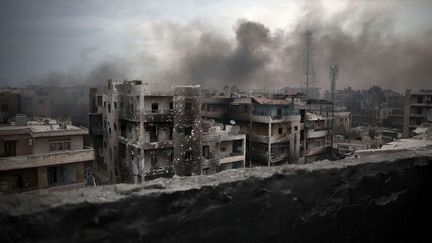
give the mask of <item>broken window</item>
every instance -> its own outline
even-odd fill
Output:
[[[97,96],[97,106],[102,106],[102,96]]]
[[[173,102],[170,102],[169,105],[169,109],[172,110],[173,108]]]
[[[210,146],[206,145],[202,147],[202,156],[207,159],[211,158],[210,157],[209,147]]]
[[[225,150],[225,147],[221,146],[223,147],[220,147],[220,151],[223,152],[225,152],[226,148]]]
[[[157,153],[153,151],[150,155],[151,155],[151,167],[153,168],[157,168],[159,167]]]
[[[14,141],[5,141],[4,143],[4,147],[5,155],[8,156],[16,156],[16,141],[12,140]]]
[[[192,160],[192,151],[186,151],[185,154],[185,160]]]
[[[192,135],[192,132],[193,128],[190,126],[188,127],[186,127],[185,130],[185,135],[190,135],[188,136]]]
[[[423,103],[423,98],[424,97],[421,96],[417,97],[417,103]]]
[[[294,129],[296,132],[298,130],[298,126],[295,126]]]
[[[109,102],[108,105],[108,112],[111,113],[111,106]]]
[[[115,132],[117,129],[117,125],[118,124],[114,123],[114,128]]]
[[[185,102],[185,111],[191,111],[192,109],[192,100],[190,99],[186,99]]]
[[[151,108],[151,112],[153,113],[157,113],[158,111],[158,103],[152,103]]]
[[[283,132],[283,129],[284,128],[280,127],[278,129],[278,133],[280,136]]]
[[[106,108],[106,101],[104,101],[103,104],[104,108]]]
[[[158,139],[157,134],[157,130],[155,126],[149,126],[145,128],[147,129],[146,130],[149,134],[150,143],[151,142],[157,142]]]
[[[117,102],[114,102],[114,109],[117,109]]]

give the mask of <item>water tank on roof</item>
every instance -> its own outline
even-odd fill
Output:
[[[17,114],[15,118],[15,125],[18,126],[26,126],[27,124],[27,116],[23,114]]]

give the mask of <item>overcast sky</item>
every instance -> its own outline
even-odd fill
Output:
[[[310,25],[316,35],[315,60],[316,85],[327,89],[329,61],[341,65],[340,87],[363,88],[373,84],[402,89],[416,85],[423,88],[432,88],[432,60],[431,56],[432,16],[432,1],[328,1],[272,0],[262,1],[240,0],[201,1],[195,0],[172,1],[98,0],[79,1],[61,0],[18,0],[8,1],[2,0],[0,6],[0,85],[19,85],[33,83],[46,83],[50,85],[81,84],[89,82],[97,83],[111,75],[120,78],[168,81],[172,83],[183,82],[200,82],[195,75],[184,75],[183,72],[194,72],[193,68],[203,68],[202,65],[190,64],[191,57],[196,62],[196,56],[202,57],[202,53],[196,54],[198,48],[207,49],[202,36],[211,32],[211,43],[217,43],[218,47],[226,45],[227,57],[239,44],[239,20],[261,24],[267,29],[272,43],[279,35],[285,43],[301,43],[301,31]],[[245,75],[230,76],[229,79],[239,79],[239,85],[245,85],[248,79],[253,80],[255,86],[261,85],[256,81],[264,78],[256,73],[266,72],[268,81],[276,86],[298,86],[302,84],[301,45],[278,44],[278,48],[268,47],[264,64],[257,65]],[[333,55],[339,50],[333,39],[334,33],[351,42],[345,48],[354,43],[353,51],[346,55]],[[210,71],[197,76],[203,79],[216,80],[220,78]],[[389,50],[376,58],[368,58],[383,47]],[[292,57],[274,59],[278,51],[291,50],[283,54]],[[380,37],[362,38],[366,32]],[[399,49],[405,49],[400,55],[393,54]],[[382,46],[377,47],[372,42],[380,41]],[[398,62],[409,55],[409,61]],[[213,65],[210,57],[205,65]],[[188,63],[185,69],[183,62]],[[381,70],[381,64],[386,68]]]

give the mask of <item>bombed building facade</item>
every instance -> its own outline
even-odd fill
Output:
[[[85,186],[85,167],[91,167],[94,159],[94,152],[92,148],[85,147],[83,143],[83,138],[88,132],[87,128],[72,126],[71,124],[59,123],[53,120],[28,121],[25,115],[16,115],[15,122],[0,125],[0,192],[22,192],[36,190],[62,190],[78,188]]]
[[[403,137],[409,137],[411,131],[418,127],[423,123],[428,122],[432,122],[432,90],[413,90],[407,89],[405,92],[404,102],[403,131]]]
[[[291,95],[281,96],[277,98],[268,98],[264,96],[251,94],[253,95],[242,95],[238,97],[229,98],[207,97],[203,99],[202,112],[203,117],[207,119],[213,119],[222,123],[228,123],[232,121],[239,126],[242,133],[246,134],[247,140],[246,146],[247,156],[247,166],[268,166],[297,161],[300,158],[301,142],[300,140],[304,115],[305,103],[300,95]]]
[[[95,172],[101,183],[131,182],[135,183],[163,176],[168,177],[175,174],[185,176],[189,175],[200,174],[200,168],[201,140],[200,135],[201,125],[200,102],[200,90],[199,86],[163,87],[151,87],[147,84],[140,81],[116,81],[108,80],[107,86],[91,89],[90,94],[90,132],[96,153]]]

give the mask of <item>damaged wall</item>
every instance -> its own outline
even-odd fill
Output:
[[[428,216],[431,212],[431,200],[429,196],[431,187],[432,151],[414,153],[410,152],[396,153],[382,157],[366,157],[361,160],[326,161],[313,164],[240,169],[225,171],[214,175],[155,180],[139,186],[123,185],[89,188],[62,194],[0,196],[0,237],[3,242],[78,242],[116,242],[120,241],[169,242],[306,242],[391,242],[413,242],[429,235]]]

